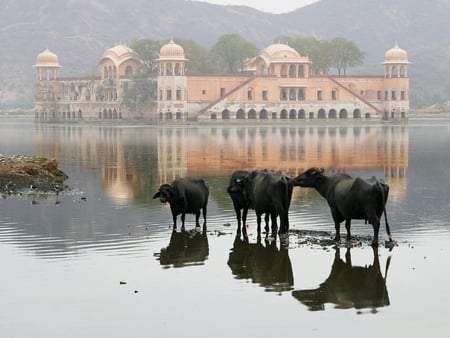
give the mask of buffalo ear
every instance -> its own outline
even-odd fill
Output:
[[[320,168],[320,173],[323,174],[325,170],[323,169],[325,168]]]
[[[153,199],[159,198],[161,194],[159,190],[153,197]]]

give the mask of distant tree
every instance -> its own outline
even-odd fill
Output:
[[[144,38],[138,39],[133,40],[130,44],[130,48],[134,50],[140,57],[143,63],[143,67],[140,72],[147,75],[153,75],[157,73],[158,65],[156,60],[159,56],[161,45],[161,41],[148,38]]]
[[[327,75],[331,67],[330,50],[329,42],[325,40],[318,40],[314,38],[307,38],[297,37],[295,40],[295,47],[298,52],[303,55],[307,55],[312,63],[311,66],[311,73],[315,75]]]
[[[142,73],[138,73],[134,76],[132,81],[128,83],[128,87],[124,91],[123,103],[129,111],[140,113],[138,112],[149,111],[154,110],[157,94],[157,81],[153,78],[149,78],[146,74]]]
[[[183,47],[185,56],[188,60],[186,67],[188,71],[204,73],[211,72],[212,68],[211,62],[208,55],[208,49],[200,45],[192,40],[180,38],[175,38],[176,43]]]
[[[310,73],[314,75],[324,75],[328,73],[332,65],[331,62],[330,53],[329,42],[324,40],[317,40],[316,38],[308,37],[294,37],[280,36],[274,40],[288,45],[293,48],[303,56],[307,56],[311,62],[310,69]]]
[[[361,51],[354,42],[341,37],[333,39],[330,43],[330,54],[332,62],[338,73],[338,75],[345,75],[348,67],[352,67],[362,65],[364,61],[364,52]]]
[[[244,70],[245,62],[248,58],[254,57],[258,53],[258,48],[253,44],[242,37],[238,34],[223,34],[212,47],[209,54],[212,61],[216,68],[215,70],[219,72],[234,73],[240,72]]]
[[[273,40],[288,44],[302,55],[307,56],[311,62],[310,71],[312,75],[324,75],[328,74],[331,68],[335,68],[339,75],[345,75],[348,68],[363,64],[364,58],[364,54],[357,46],[354,42],[343,38],[336,38],[331,41],[321,40],[311,37],[293,37],[281,36]]]

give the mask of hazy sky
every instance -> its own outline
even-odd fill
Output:
[[[199,1],[206,2],[215,4],[226,5],[243,5],[255,8],[262,11],[276,13],[286,13],[304,6],[319,1],[317,0],[196,0]]]

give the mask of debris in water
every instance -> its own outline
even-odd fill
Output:
[[[385,248],[392,249],[396,246],[398,246],[397,242],[393,240],[385,240]]]

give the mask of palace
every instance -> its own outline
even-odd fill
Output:
[[[70,119],[99,120],[139,119],[164,121],[176,120],[291,120],[332,119],[374,119],[383,120],[407,118],[409,113],[408,53],[396,44],[384,54],[384,76],[311,76],[309,57],[301,55],[288,45],[277,43],[264,48],[254,59],[247,60],[245,72],[238,74],[190,74],[187,70],[187,61],[182,47],[172,40],[161,48],[158,60],[160,70],[157,76],[149,79],[156,87],[153,102],[140,107],[135,105],[133,110],[125,101],[125,94],[133,84],[142,62],[138,54],[126,46],[119,45],[105,51],[98,62],[97,70],[100,75],[71,78],[59,77],[60,64],[58,56],[47,49],[38,55],[36,60],[35,107],[35,119],[55,121]]]

